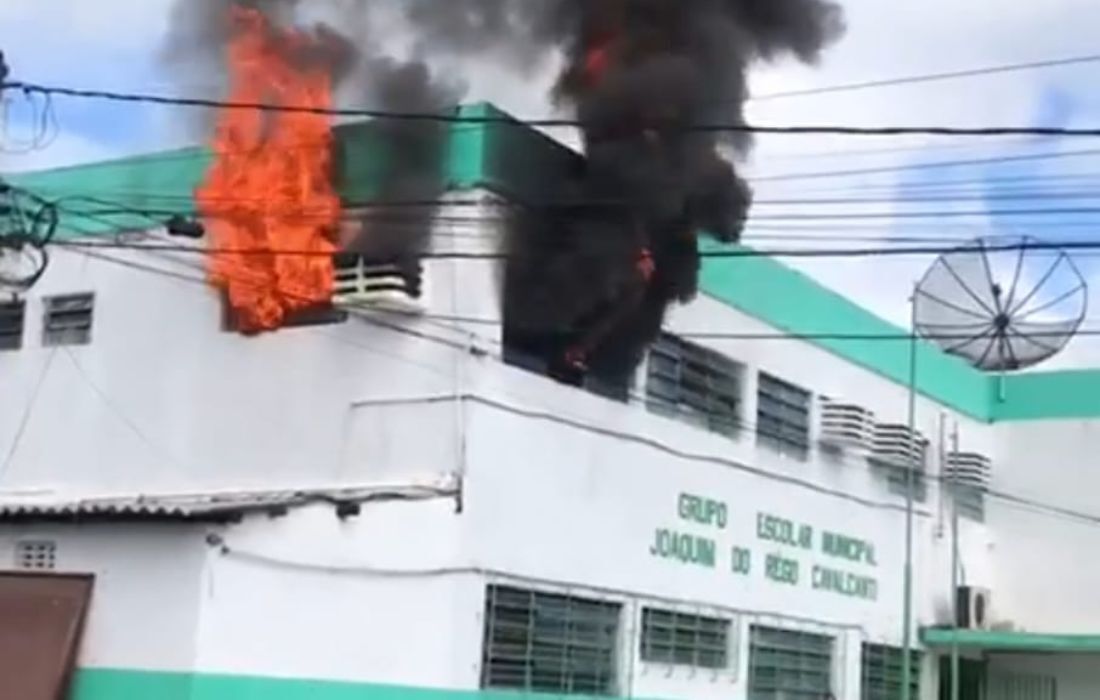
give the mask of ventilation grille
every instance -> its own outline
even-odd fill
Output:
[[[960,452],[948,453],[944,471],[944,477],[949,484],[956,484],[962,487],[967,487],[983,491],[987,490],[990,484],[992,471],[992,464],[989,458],[978,453]]]
[[[91,342],[94,302],[94,296],[89,293],[50,297],[45,299],[45,313],[43,333],[43,345],[48,346],[71,345],[83,345]]]
[[[874,417],[870,411],[857,405],[827,399],[822,401],[821,414],[821,442],[827,446],[859,452],[865,452],[871,449],[875,430]]]
[[[911,431],[906,425],[888,424],[877,424],[874,429],[870,456],[872,460],[893,466],[914,468],[923,471],[925,467],[928,444],[928,440],[918,431]]]
[[[56,565],[56,542],[50,541],[22,541],[17,543],[15,557],[15,565],[17,569],[26,570],[54,570]]]
[[[21,299],[0,303],[0,350],[17,350],[22,347],[25,316],[25,301]]]
[[[367,261],[361,256],[353,254],[341,254],[335,258],[335,283],[333,301],[336,306],[378,308],[417,314],[424,312],[424,270],[421,261],[400,262],[381,262]]]

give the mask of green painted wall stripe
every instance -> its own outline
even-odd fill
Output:
[[[114,669],[81,669],[76,674],[69,700],[516,700],[521,697],[527,700],[556,700],[567,696],[545,694],[471,690],[467,691],[320,680],[142,671]],[[568,696],[570,700],[585,700],[576,696]]]
[[[977,371],[923,342],[918,353],[917,389],[927,397],[981,421],[1100,418],[1100,370],[1022,374],[1001,379]],[[802,274],[771,258],[708,259],[703,267],[701,285],[704,292],[772,326],[795,335],[846,332],[864,335],[897,335],[905,332]],[[506,124],[454,124],[445,163],[447,184],[455,190],[483,187],[524,203],[553,200],[555,183],[578,162],[578,156],[540,133],[517,122]],[[149,195],[171,195],[175,206],[188,199],[209,162],[209,154],[198,147],[108,162],[11,176],[12,181],[49,197],[90,194],[108,199],[124,196],[128,204],[163,209],[165,199]],[[817,339],[810,342],[902,386],[909,382],[908,341]],[[356,195],[372,192],[371,183],[384,175],[385,147],[373,141],[370,125],[356,124],[338,127],[345,161],[342,166]],[[68,233],[92,235],[148,227],[148,218],[122,215],[68,218]],[[475,117],[510,117],[488,103],[461,106],[458,114]]]
[[[1050,419],[1083,419],[1100,417],[1100,371],[1092,370],[1067,371],[1013,375],[1005,378],[1002,390],[998,388],[994,391],[993,408],[993,419],[997,421],[1043,420]],[[994,387],[1000,387],[1000,379],[993,379]]]

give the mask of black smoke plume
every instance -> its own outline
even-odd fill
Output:
[[[552,93],[557,106],[580,119],[584,139],[585,163],[512,220],[505,242],[507,258],[503,296],[507,343],[573,381],[588,375],[623,388],[661,326],[669,304],[691,300],[698,290],[698,233],[729,243],[739,240],[752,201],[750,189],[723,153],[744,154],[752,145],[745,132],[700,130],[698,125],[744,125],[748,70],[752,64],[791,56],[809,64],[844,31],[841,9],[827,0],[365,0],[340,4],[346,39],[359,50],[352,81],[363,85],[367,106],[404,111],[438,111],[458,102],[464,86],[430,70],[432,60],[458,71],[468,58],[502,62],[518,71],[532,71],[557,54],[565,61]],[[385,125],[401,153],[386,193],[398,199],[443,192],[438,170],[420,166],[439,157],[446,136],[440,127],[418,122]],[[224,47],[222,18],[231,0],[178,0],[170,47]],[[427,245],[429,210],[421,210],[380,233],[372,213],[362,245],[390,254],[414,254]],[[381,50],[380,35],[398,30],[408,39],[412,60],[396,60]],[[296,0],[248,0],[273,17],[290,18],[301,8]]]
[[[751,190],[721,153],[724,146],[742,154],[752,144],[744,132],[697,129],[706,125],[744,125],[748,67],[754,62],[789,54],[809,63],[844,29],[839,7],[824,0],[549,0],[526,13],[521,32],[562,46],[566,60],[554,96],[582,122],[587,163],[556,202],[538,202],[511,230],[503,307],[513,342],[575,379],[586,373],[624,390],[645,349],[659,332],[670,303],[692,300],[697,291],[700,262],[697,233],[725,242],[738,241],[751,204]],[[501,1],[470,1],[492,18],[500,11]],[[467,16],[466,27],[480,27],[475,14]]]

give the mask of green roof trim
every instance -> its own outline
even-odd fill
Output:
[[[936,648],[950,647],[957,643],[960,648],[978,649],[986,651],[1000,651],[1050,653],[1100,653],[1100,635],[1041,634],[1010,631],[992,631],[928,627],[921,630],[921,641],[926,646]]]
[[[851,334],[860,338],[808,338],[815,344],[898,383],[908,385],[910,378],[911,341],[905,332],[803,274],[767,256],[708,258],[703,265],[702,288],[715,298],[792,335],[826,335]],[[989,421],[992,388],[989,377],[924,341],[918,341],[916,366],[919,391],[930,398],[976,418]],[[704,250],[718,250],[720,246],[708,245]],[[885,335],[890,339],[875,339]]]
[[[993,379],[995,389],[992,417],[993,421],[1012,421],[1054,419],[1076,419],[1100,417],[1100,371],[1086,369],[1010,375],[1005,377],[1002,386],[999,378]]]
[[[909,342],[903,330],[779,261],[761,256],[706,259],[701,274],[702,292],[793,336],[847,333],[858,336],[902,336],[895,339],[806,338],[810,342],[898,384],[909,384]],[[124,198],[127,207],[161,212],[191,210],[194,192],[211,160],[207,148],[185,149],[34,173],[8,175],[10,182],[62,203],[64,235],[94,235],[149,228],[156,218],[109,210],[110,201]],[[557,198],[561,182],[583,162],[579,155],[538,131],[529,128],[487,102],[460,106],[457,115],[477,118],[478,122],[451,124],[440,166],[442,179],[449,190],[487,189],[519,203],[544,203]],[[1001,377],[980,372],[922,340],[917,349],[917,387],[920,394],[980,421],[1100,418],[1100,370],[1029,373]],[[361,203],[377,195],[392,155],[372,122],[360,122],[336,127],[336,185],[347,202]]]

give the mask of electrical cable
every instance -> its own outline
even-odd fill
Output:
[[[250,102],[239,102],[202,98],[174,97],[142,93],[95,90],[12,81],[0,84],[0,89],[21,90],[27,92],[78,98],[202,108],[251,110],[315,114],[337,117],[360,117],[392,121],[414,121],[432,123],[506,126],[528,128],[576,128],[585,126],[584,122],[574,119],[518,119],[500,116],[486,116],[360,109],[323,108]],[[826,125],[767,126],[766,125],[728,124],[696,124],[683,127],[681,131],[718,133],[724,132],[786,135],[804,135],[827,134],[851,136],[889,136],[912,135],[967,136],[973,137],[1014,135],[1100,137],[1100,128],[903,126],[865,127]]]
[[[1091,523],[1100,524],[1100,516],[1085,513],[1009,493],[990,489],[986,489],[985,494],[991,497],[1038,510],[1045,513],[1058,516],[1077,521],[1086,521]],[[144,266],[134,265],[129,261],[124,261],[109,257],[94,255],[99,259],[124,265],[157,275],[167,274],[176,278],[175,273]],[[782,475],[751,467],[720,458],[714,458],[706,456],[698,457],[710,461],[719,461],[736,465],[740,468],[751,469],[770,479],[788,479]],[[778,437],[768,431],[759,429],[744,421],[739,420],[735,422],[739,430],[745,430],[754,435]],[[933,475],[923,474],[924,478],[945,488],[944,484],[950,485],[945,477]],[[640,396],[635,393],[630,396],[638,401],[654,403],[655,397],[647,396]],[[410,359],[394,354],[382,353],[400,361],[412,363]],[[406,333],[409,329],[388,325],[381,326],[396,331]],[[207,284],[204,279],[198,278],[188,278],[184,280],[203,285]],[[468,347],[448,341],[449,346],[467,351]],[[361,316],[359,317],[373,324],[377,324],[377,319],[370,316]],[[812,482],[806,482],[803,484],[820,491],[822,487]],[[574,425],[592,429],[591,425],[579,420]],[[351,342],[334,334],[324,334],[342,342]],[[553,416],[556,421],[561,419],[561,415],[546,413],[540,415]],[[428,367],[435,372],[443,375],[444,371],[436,368]],[[421,335],[417,336],[430,340],[439,340],[430,336]],[[361,346],[372,353],[378,350],[367,346]],[[835,495],[840,495],[846,498],[851,498],[851,496],[838,491]],[[481,401],[489,401],[480,397],[469,397],[471,399]],[[631,439],[638,437],[628,434],[624,434]],[[502,360],[501,356],[495,356],[493,359]],[[721,414],[715,413],[715,417],[721,417]],[[464,331],[460,327],[453,330]],[[413,363],[418,365],[427,366],[422,363]],[[357,342],[350,344],[360,346]],[[804,480],[796,480],[801,484]],[[912,337],[907,335],[906,340]],[[320,329],[308,329],[318,331]],[[1100,329],[1096,332],[1100,335]],[[495,405],[499,402],[491,402]],[[638,438],[647,440],[649,438]],[[78,251],[82,254],[86,252]]]
[[[959,167],[972,167],[1023,162],[1035,162],[1075,157],[1100,155],[1100,149],[1083,149],[1074,151],[1058,151],[974,159],[962,159],[880,167],[771,175],[758,175],[751,178],[753,183],[805,180],[909,172]]]
[[[798,90],[768,93],[750,98],[750,102],[762,102],[789,98],[865,90],[866,89],[934,82],[1047,68],[1086,64],[1100,61],[1100,53],[1081,56],[993,66],[978,68],[908,76],[851,83]]]
[[[841,249],[816,248],[788,249],[751,249],[747,248],[701,251],[699,257],[706,259],[773,258],[857,258],[938,255],[949,253],[990,253],[1020,251],[1053,251],[1100,250],[1100,241],[1073,241],[1059,242],[1030,241],[1014,243],[993,243],[986,245],[965,244],[957,247],[948,247],[931,245],[915,246],[847,248]],[[94,249],[113,249],[175,252],[208,255],[280,255],[314,257],[325,257],[332,254],[317,251],[262,248],[205,248],[174,244],[155,244],[147,245],[116,241],[96,242],[66,240],[53,243],[59,247]],[[449,252],[427,252],[418,254],[418,258],[440,260],[506,260],[509,256],[505,253],[494,253],[453,251]]]

